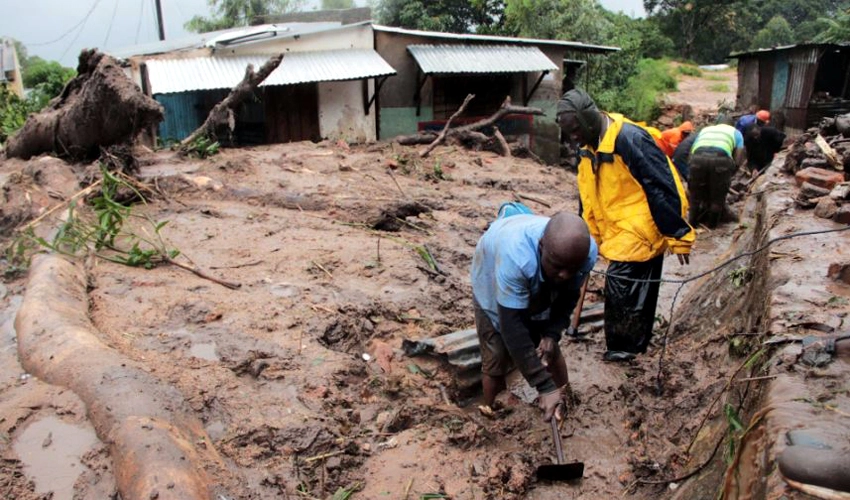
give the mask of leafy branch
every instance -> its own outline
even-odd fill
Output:
[[[101,164],[100,192],[90,200],[90,211],[83,205],[79,205],[75,198],[68,206],[68,214],[51,241],[36,235],[33,223],[24,227],[23,238],[33,241],[42,247],[61,254],[76,257],[90,254],[108,261],[129,266],[150,269],[163,264],[169,264],[192,272],[200,277],[233,289],[240,288],[240,284],[217,279],[197,268],[175,260],[182,252],[172,247],[163,236],[162,231],[169,221],[156,221],[148,215],[134,212],[131,206],[119,200],[129,192],[131,198],[146,203],[144,196],[134,185],[135,181],[121,173],[113,173]],[[137,219],[141,224],[129,224]],[[136,230],[128,228],[136,225]]]

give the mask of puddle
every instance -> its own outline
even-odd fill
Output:
[[[278,283],[271,285],[270,290],[271,294],[279,298],[287,298],[294,297],[300,294],[301,292],[299,287],[286,283]]]
[[[210,361],[219,361],[219,357],[216,353],[216,345],[213,341],[209,343],[194,343],[190,349],[190,355],[197,358]]]
[[[72,500],[74,484],[84,468],[79,458],[99,442],[92,428],[68,424],[53,416],[40,420],[28,426],[15,441],[14,449],[23,464],[26,475],[34,481],[36,494],[47,494],[52,492],[52,500]]]
[[[140,167],[138,176],[144,179],[148,178],[174,176],[181,174],[188,174],[196,172],[199,168],[199,164],[160,164],[154,165]]]
[[[10,297],[4,308],[0,312],[0,349],[4,352],[11,349],[16,349],[17,345],[16,340],[16,332],[14,326],[14,319],[23,301],[23,297],[19,295],[15,295]]]

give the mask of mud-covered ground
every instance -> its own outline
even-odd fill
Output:
[[[493,419],[477,411],[478,393],[459,390],[450,367],[437,358],[403,356],[401,340],[438,336],[473,325],[468,270],[475,243],[502,202],[520,197],[539,214],[578,210],[574,174],[555,167],[452,148],[438,148],[429,159],[420,160],[416,150],[387,145],[356,146],[301,143],[226,151],[208,160],[186,160],[169,152],[139,153],[142,175],[160,194],[134,210],[168,223],[163,232],[172,247],[213,276],[242,284],[234,291],[170,265],[146,271],[97,260],[88,263],[90,312],[98,337],[160,380],[178,389],[202,423],[230,473],[218,478],[228,498],[327,498],[343,489],[356,489],[355,498],[418,498],[430,492],[453,498],[608,498],[625,494],[639,499],[664,496],[665,486],[635,485],[636,478],[671,478],[703,461],[708,451],[689,445],[701,428],[702,413],[737,364],[727,359],[725,342],[690,341],[685,331],[667,349],[661,398],[657,396],[658,342],[640,360],[624,365],[602,363],[603,334],[563,342],[576,403],[562,430],[567,459],[586,463],[585,479],[571,484],[535,483],[534,467],[553,461],[554,451],[546,423],[522,391],[502,397],[506,409]],[[13,316],[26,282],[20,277],[4,285],[0,369],[1,493],[23,498],[106,498],[116,489],[108,448],[96,438],[82,402],[70,392],[28,376],[17,362]],[[7,201],[4,222],[29,209],[28,219],[74,193],[86,169],[47,159],[27,163],[8,161],[1,168]],[[744,223],[701,234],[689,267],[684,268],[668,260],[665,275],[678,278],[706,269],[747,229]],[[664,284],[658,311],[659,332],[663,332],[676,286]],[[433,272],[416,248],[429,250],[441,272]],[[587,301],[600,301],[601,279],[594,278]],[[698,283],[687,286],[678,300],[699,289]]]

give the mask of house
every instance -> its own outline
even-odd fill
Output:
[[[8,39],[0,39],[0,84],[4,85],[20,98],[24,98],[24,91],[20,66],[14,42]]]
[[[850,44],[808,43],[737,53],[728,56],[738,60],[738,91],[736,108],[744,110],[767,109],[771,111],[771,123],[789,133],[799,133],[816,124],[823,118],[850,112]]]
[[[271,56],[283,53],[284,59],[278,68],[260,85],[258,99],[241,107],[236,120],[233,142],[240,145],[326,139],[343,139],[355,142],[376,140],[375,99],[375,80],[394,75],[396,71],[374,51],[371,23],[363,22],[344,25],[338,22],[267,24],[197,35],[184,40],[159,42],[111,53],[127,61],[129,74],[143,90],[163,105],[166,116],[157,133],[161,141],[180,141],[201,125],[214,105],[221,101],[243,77],[248,63],[257,69]]]
[[[459,107],[468,94],[475,94],[459,124],[492,115],[509,95],[513,104],[537,107],[545,111],[545,116],[525,116],[507,117],[498,126],[504,134],[526,139],[530,148],[545,161],[557,164],[560,148],[560,131],[554,119],[557,103],[562,93],[565,76],[574,76],[576,70],[590,54],[611,54],[620,48],[564,41],[467,34],[439,33],[375,25],[375,47],[379,55],[398,71],[398,76],[389,79],[378,90],[378,139],[389,139],[427,129],[438,129]]]

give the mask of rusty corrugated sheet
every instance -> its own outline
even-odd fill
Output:
[[[431,353],[445,356],[448,362],[459,370],[457,376],[459,387],[469,387],[480,381],[480,370],[481,362],[480,347],[476,331],[472,328],[458,331],[442,336],[417,340],[403,340],[402,348],[407,356],[414,356]],[[581,322],[579,328],[580,334],[586,334],[598,331],[603,325],[604,302],[590,304],[588,302],[581,312]]]
[[[757,105],[758,101],[759,77],[759,60],[755,58],[740,59],[738,70],[738,98],[737,107],[740,109],[748,109],[752,106]]]
[[[785,103],[785,106],[789,108],[805,108],[811,96],[816,76],[817,64],[819,56],[821,52],[818,47],[807,47],[794,50],[789,58],[790,68],[788,86]]]

